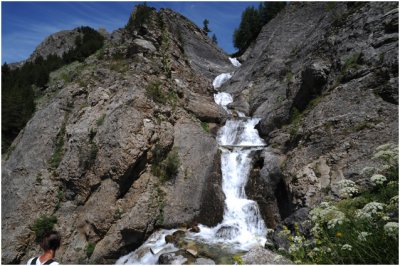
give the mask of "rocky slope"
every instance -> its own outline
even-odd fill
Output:
[[[24,263],[39,252],[31,227],[36,219],[44,215],[55,215],[58,220],[56,227],[63,235],[63,245],[57,256],[62,263],[114,263],[116,259],[138,246],[156,228],[201,223],[211,225],[218,223],[222,217],[224,196],[221,190],[221,178],[217,148],[214,134],[219,122],[224,121],[225,111],[213,102],[211,79],[222,72],[232,71],[233,67],[224,53],[212,44],[202,31],[186,19],[170,10],[152,11],[141,27],[118,30],[111,35],[103,49],[83,62],[71,64],[53,73],[46,92],[39,105],[39,109],[13,143],[15,149],[2,163],[2,263]],[[154,171],[164,171],[163,181],[154,175]],[[37,49],[47,51],[46,41]],[[166,172],[165,164],[173,168],[172,173]],[[206,50],[208,56],[202,57]]]
[[[14,151],[2,163],[2,263],[22,263],[39,252],[30,227],[39,216],[54,214],[58,219],[56,226],[63,234],[63,245],[57,257],[64,263],[111,263],[141,244],[152,231],[159,227],[171,228],[199,223],[214,225],[222,219],[224,195],[221,190],[221,178],[215,134],[226,113],[213,102],[211,80],[220,73],[233,72],[233,67],[224,53],[212,44],[202,31],[182,16],[169,10],[161,10],[158,14],[153,10],[145,24],[133,29],[120,29],[111,34],[105,47],[82,63],[75,63],[52,73],[46,92],[39,105],[39,110],[14,142]],[[315,3],[291,3],[263,28],[256,41],[241,58],[242,65],[221,89],[233,93],[235,100],[229,107],[261,119],[258,129],[269,146],[256,156],[246,193],[257,202],[268,227],[278,229],[270,238],[282,247],[276,234],[282,226],[304,221],[308,216],[308,208],[313,207],[326,197],[338,198],[337,182],[347,178],[367,187],[368,181],[358,174],[363,167],[375,165],[370,159],[375,147],[388,142],[398,143],[398,4],[394,2],[378,3]],[[268,250],[253,250],[244,257],[245,263],[287,263],[275,260]],[[177,165],[177,173],[161,180],[153,173],[168,160]],[[93,253],[88,251],[88,247],[94,247]]]
[[[351,179],[362,187],[369,183],[358,174],[365,166],[375,166],[370,157],[376,147],[387,142],[398,143],[398,3],[291,3],[275,18],[263,28],[252,48],[242,56],[243,65],[221,89],[235,94],[235,101],[231,107],[261,118],[259,130],[270,146],[261,153],[254,167],[252,180],[247,186],[248,191],[258,202],[269,227],[275,228],[281,221],[300,209],[302,214],[294,217],[308,218],[302,207],[313,207],[326,196],[337,197],[337,182],[343,179]]]

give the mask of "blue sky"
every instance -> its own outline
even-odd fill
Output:
[[[125,25],[135,4],[143,2],[2,2],[2,35],[2,63],[6,62],[10,63],[20,61],[26,59],[32,53],[35,48],[44,38],[53,33],[61,30],[70,29],[80,26],[89,26],[95,29],[102,27],[110,32]],[[206,18],[210,21],[209,28],[216,34],[218,41],[218,45],[230,54],[235,51],[232,42],[232,37],[234,29],[239,25],[242,11],[248,6],[253,5],[258,7],[258,2],[147,2],[148,6],[170,8],[182,14],[201,27],[204,19]]]

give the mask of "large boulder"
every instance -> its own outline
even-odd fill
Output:
[[[224,204],[224,196],[221,186],[222,179],[220,169],[218,147],[215,139],[204,131],[199,124],[195,124],[189,120],[181,120],[175,125],[174,132],[174,145],[172,149],[177,151],[179,155],[180,161],[179,173],[175,179],[171,180],[168,188],[169,190],[166,197],[164,211],[164,220],[163,225],[167,227],[175,227],[184,223],[189,224],[193,222],[199,222],[210,226],[218,224],[222,219]]]
[[[283,265],[293,264],[293,262],[286,258],[281,255],[280,255],[262,247],[258,247],[250,250],[249,252],[242,256],[244,266],[245,265],[267,265],[271,264],[276,265],[285,264]]]

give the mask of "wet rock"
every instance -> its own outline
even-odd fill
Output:
[[[166,237],[165,235],[165,242],[168,243],[174,243],[176,241],[175,237],[171,235],[167,235]]]
[[[181,265],[183,264],[188,260],[181,255],[176,255],[175,251],[171,253],[167,253],[160,255],[158,262],[158,264],[163,265],[167,265],[176,264]]]
[[[197,226],[195,225],[190,228],[190,232],[199,233],[200,232],[200,228]]]
[[[283,178],[283,175],[281,171],[281,165],[284,158],[281,154],[275,152],[270,148],[265,148],[257,158],[250,175],[250,179],[245,188],[249,198],[255,200],[258,204],[263,218],[268,228],[275,228],[280,221],[285,218],[291,213],[292,207],[290,193],[288,187]]]
[[[186,232],[182,230],[178,230],[174,232],[172,236],[177,239],[183,238],[186,234]]]
[[[228,240],[233,238],[236,237],[239,231],[239,228],[232,226],[221,226],[221,228],[216,232],[216,236],[220,238],[227,239],[229,239]]]
[[[195,257],[197,257],[198,253],[198,251],[193,249],[186,249],[186,253],[187,252],[191,255]]]

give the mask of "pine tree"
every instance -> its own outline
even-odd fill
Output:
[[[239,54],[243,53],[246,48],[256,39],[262,27],[266,24],[273,18],[286,6],[286,2],[262,2],[257,9],[253,7],[248,7],[243,11],[239,28],[235,29],[233,37],[234,46],[239,49],[238,55]]]
[[[215,34],[213,34],[212,37],[212,41],[214,44],[218,44],[217,38]]]
[[[239,28],[234,30],[234,46],[240,50],[244,51],[257,36],[261,28],[260,23],[259,12],[253,7],[247,7],[242,14],[241,21]]]
[[[208,27],[209,22],[208,19],[205,19],[203,22],[203,29],[208,35],[209,31],[210,33],[211,31]]]

